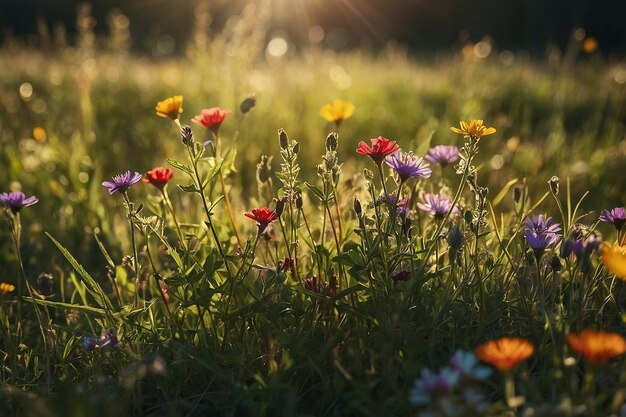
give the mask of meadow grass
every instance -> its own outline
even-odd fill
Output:
[[[598,220],[601,210],[624,205],[626,89],[621,65],[598,58],[544,62],[517,56],[512,60],[448,57],[426,60],[411,58],[393,44],[377,54],[310,49],[281,59],[264,55],[263,29],[245,14],[238,25],[211,39],[194,39],[184,57],[153,59],[92,46],[84,33],[77,45],[42,51],[8,43],[0,53],[0,166],[1,192],[20,188],[40,201],[15,213],[6,208],[0,235],[0,279],[19,288],[1,296],[0,324],[3,365],[0,404],[8,415],[178,416],[197,415],[435,415],[619,415],[625,396],[626,371],[623,359],[607,363],[591,360],[571,336],[590,328],[622,333],[626,286],[619,276],[620,254],[607,270],[599,258],[599,241],[619,241],[618,230]],[[431,163],[432,176],[399,179],[390,167],[355,152],[359,141],[382,136],[421,157],[435,144],[457,145],[462,158],[444,169]],[[482,342],[515,335],[532,344],[532,356],[516,358],[515,368],[485,371],[469,353]],[[180,124],[185,125],[204,108],[216,106],[233,110],[215,135],[197,124],[190,130],[155,115],[156,102],[180,93],[184,98]],[[110,195],[101,183],[127,170],[143,173],[157,166],[170,166],[175,176],[163,190],[141,182]],[[320,108],[337,97],[355,104],[354,115],[337,126],[319,117]],[[545,249],[534,248],[532,217],[543,213],[561,227],[550,231]],[[478,118],[498,130],[490,136],[454,134],[449,127]],[[450,199],[434,217],[416,204],[428,203],[424,194],[443,194]],[[253,93],[257,104],[244,114],[238,104]],[[449,361],[458,349],[466,351],[463,368]],[[606,349],[621,345],[621,338],[598,342]],[[542,239],[548,226],[537,226]]]

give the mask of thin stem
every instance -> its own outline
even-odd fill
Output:
[[[135,238],[135,227],[133,219],[134,214],[133,211],[133,206],[126,192],[123,192],[122,195],[127,205],[127,215],[129,220],[130,228],[131,240],[133,251],[134,262],[135,282],[135,294],[134,298],[135,306],[136,308],[138,305],[138,301],[140,282],[138,253]],[[145,306],[145,297],[144,299],[144,308]]]
[[[234,231],[238,246],[242,247],[241,246],[241,241],[235,217],[233,213],[232,206],[230,200],[229,194],[226,188],[225,178],[222,169],[221,165],[219,169],[219,174],[220,182],[222,189],[224,197],[225,204],[228,216]],[[216,142],[216,159],[220,158],[221,141],[218,134],[214,134]]]

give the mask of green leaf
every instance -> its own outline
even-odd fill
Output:
[[[327,199],[326,198],[322,190],[319,188],[307,182],[305,182],[305,186],[311,191],[312,191],[319,200],[323,202]]]
[[[93,296],[97,304],[102,308],[109,311],[113,311],[113,306],[110,300],[102,288],[77,261],[68,250],[64,247],[48,233],[46,231],[46,234],[51,240],[80,276],[86,285],[88,290]]]
[[[184,172],[190,176],[193,176],[193,171],[186,165],[178,161],[171,159],[167,159],[168,164],[177,169],[183,172]]]
[[[195,184],[184,185],[180,185],[179,183],[178,187],[185,192],[194,193],[200,192],[199,191]]]
[[[75,310],[83,312],[87,314],[92,314],[101,317],[107,317],[107,312],[103,309],[86,305],[75,304],[59,302],[48,300],[37,299],[37,298],[26,297],[23,299],[33,302],[37,304],[49,306],[55,308],[70,310]]]
[[[492,206],[494,207],[496,206],[505,198],[509,191],[512,186],[518,182],[518,178],[516,178],[509,181],[494,198],[492,201]]]

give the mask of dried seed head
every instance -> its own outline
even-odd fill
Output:
[[[293,145],[292,151],[296,156],[299,153],[300,147],[299,143],[297,142]]]
[[[261,155],[261,161],[257,165],[257,178],[260,183],[265,183],[269,180],[271,171],[271,162],[272,156],[268,157],[267,155]]]
[[[550,180],[548,182],[551,192],[555,195],[558,195],[559,193],[560,188],[559,183],[559,178],[556,176],[552,176]]]

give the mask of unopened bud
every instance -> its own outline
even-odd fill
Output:
[[[522,195],[524,187],[523,183],[516,183],[513,189],[513,198],[515,203],[518,204],[522,198]]]
[[[285,203],[285,198],[281,198],[283,199],[279,199],[276,203],[275,212],[278,218],[279,217],[281,216],[284,209]]]
[[[298,194],[295,201],[296,207],[297,209],[301,209],[303,206],[303,202],[302,195],[300,194]]]
[[[334,151],[337,149],[338,143],[338,137],[337,133],[333,132],[327,136],[326,141],[326,150],[329,151]]]
[[[300,147],[299,143],[297,142],[293,145],[292,151],[296,156],[299,153]]]
[[[181,140],[183,144],[187,145],[191,145],[194,141],[193,132],[190,126],[186,125],[181,128]]]
[[[362,207],[360,202],[358,198],[356,197],[355,196],[353,206],[355,211],[357,215],[358,216],[360,217],[362,213]]]
[[[551,192],[555,195],[558,195],[559,193],[560,188],[559,183],[559,178],[556,176],[552,176],[550,180],[548,182]]]
[[[561,270],[562,269],[562,265],[560,260],[558,256],[554,254],[553,254],[550,260],[550,265],[553,270],[557,272]]]
[[[256,99],[254,95],[251,95],[243,100],[240,104],[240,111],[244,114],[248,112],[254,107],[256,103]]]
[[[281,149],[285,150],[286,149],[288,148],[289,141],[288,137],[286,133],[283,129],[279,129],[278,133],[279,135],[279,142]]]
[[[48,296],[53,293],[53,289],[54,279],[52,274],[46,273],[41,273],[37,278],[36,284],[37,284],[36,288],[38,293],[43,296]]]

